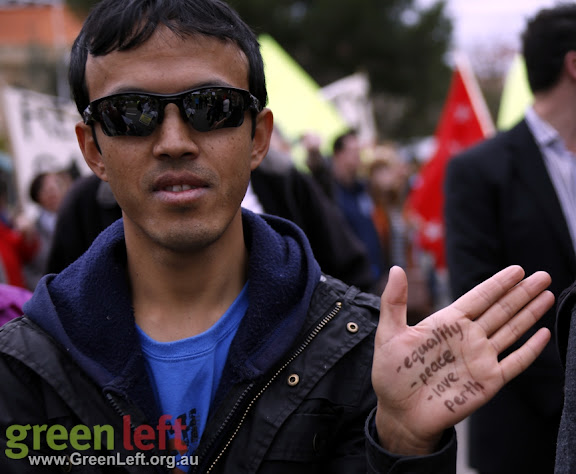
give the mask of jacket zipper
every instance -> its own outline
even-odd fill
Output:
[[[316,326],[308,335],[305,340],[292,355],[274,374],[253,398],[247,406],[234,431],[228,440],[205,473],[208,474],[213,470],[218,462],[224,455],[228,448],[235,438],[248,414],[255,403],[269,387],[272,383],[288,365],[294,361],[305,349],[320,332],[338,313],[342,306],[342,302],[338,301],[332,309]],[[227,420],[229,420],[240,403],[236,403],[227,419],[223,424],[219,432],[221,432]],[[245,393],[251,388],[249,386]]]
[[[224,420],[221,424],[216,433],[211,439],[211,442],[206,445],[201,452],[196,452],[195,455],[197,455],[199,459],[203,458],[207,452],[209,452],[213,445],[216,439],[218,439],[220,435],[223,431],[226,426],[230,421],[237,410],[254,386],[254,383],[250,383],[244,390],[238,398]],[[191,472],[196,472],[197,470],[196,468]]]

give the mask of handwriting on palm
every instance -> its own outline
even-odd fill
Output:
[[[550,276],[540,271],[522,281],[524,273],[520,267],[514,266],[503,270],[468,293],[448,307],[430,316],[414,327],[406,326],[405,306],[406,298],[406,280],[403,271],[397,267],[392,269],[387,287],[383,295],[380,322],[376,336],[373,372],[373,385],[378,397],[378,410],[387,410],[387,418],[404,425],[414,437],[430,437],[459,422],[493,397],[502,386],[529,366],[548,342],[551,333],[546,329],[541,329],[516,351],[499,362],[498,355],[512,344],[538,320],[553,303],[553,295],[545,290],[550,283]]]

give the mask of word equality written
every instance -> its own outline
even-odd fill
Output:
[[[460,378],[455,372],[449,372],[440,379],[440,374],[436,377],[437,373],[441,371],[449,364],[455,363],[456,357],[449,348],[443,351],[439,347],[454,337],[462,341],[464,337],[463,332],[459,324],[455,322],[454,324],[446,324],[432,330],[432,336],[412,351],[410,355],[404,358],[403,364],[397,368],[397,373],[404,369],[420,368],[419,378],[422,385],[429,387],[433,393],[427,398],[432,401],[435,397],[443,399],[449,389],[456,389],[456,385],[460,382]],[[444,405],[453,413],[455,405],[463,405],[484,388],[480,383],[469,380],[460,386],[458,394],[443,401]],[[414,381],[411,386],[414,387],[418,385],[418,381]],[[429,380],[434,377],[434,381]]]

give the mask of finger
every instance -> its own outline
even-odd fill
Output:
[[[408,286],[405,272],[401,267],[395,266],[390,269],[387,283],[381,298],[380,318],[377,330],[376,337],[381,339],[380,343],[387,341],[391,336],[396,334],[407,325],[407,296]]]
[[[543,316],[546,312],[554,303],[554,295],[549,291],[544,291],[535,298],[522,310],[494,333],[490,339],[493,346],[497,352],[499,354],[515,342]]]
[[[459,311],[471,320],[473,320],[482,314],[487,310],[512,288],[521,281],[524,276],[524,271],[521,266],[514,265],[506,268],[497,273],[493,276],[478,285],[455,301],[451,307]]]
[[[482,315],[475,320],[484,330],[489,337],[512,318],[525,306],[545,290],[551,284],[551,279],[548,273],[544,272],[537,272],[516,285]]]
[[[540,354],[551,338],[550,330],[546,328],[541,328],[524,344],[518,349],[503,359],[500,363],[504,383],[507,383],[526,369]]]

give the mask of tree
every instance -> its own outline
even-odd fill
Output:
[[[418,9],[413,0],[278,0],[271,2],[264,0],[230,0],[231,4],[258,33],[268,33],[322,86],[359,71],[369,73],[379,129],[381,137],[402,138],[432,134],[449,84],[451,71],[444,60],[451,45],[452,33],[451,20],[445,15],[445,4],[442,0],[427,9]]]
[[[97,0],[65,0],[66,5],[81,18],[85,17],[88,13],[91,8],[99,1]]]
[[[451,71],[445,60],[452,38],[452,24],[445,12],[445,0],[440,0],[429,8],[419,8],[413,0],[241,0],[228,1],[254,29],[256,33],[268,33],[322,86],[359,71],[365,71],[370,78],[379,132],[382,138],[404,139],[433,133],[449,84]],[[95,0],[66,0],[73,10],[85,14]]]

